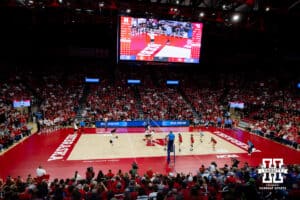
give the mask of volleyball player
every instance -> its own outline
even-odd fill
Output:
[[[118,136],[115,136],[116,130],[118,129],[115,128],[111,130],[111,137],[110,141],[109,141],[112,146],[113,146],[114,140],[114,139],[118,139]]]
[[[179,145],[179,152],[181,152],[181,145],[183,141],[181,133],[179,133],[178,136],[179,141],[178,139]]]
[[[147,147],[148,145],[152,145],[152,141],[154,133],[155,133],[154,130],[149,131],[151,130],[146,130],[145,135],[145,139],[147,143]]]
[[[215,147],[217,143],[217,142],[212,136],[211,139],[210,143],[212,143],[212,147],[215,152]]]
[[[117,140],[118,138],[117,134],[116,136],[115,134],[117,130],[116,128],[112,129],[111,132],[112,136],[116,138]]]
[[[145,134],[145,140],[147,141],[151,136],[150,130],[148,129],[146,129]]]
[[[194,139],[193,133],[192,135],[191,133],[190,143],[191,141],[191,146],[190,151],[193,151]]]
[[[111,137],[111,139],[109,141],[112,146],[113,146],[114,141],[114,137]]]
[[[148,34],[150,38],[150,45],[152,45],[153,47],[155,37],[155,33],[152,31]]]
[[[201,130],[200,132],[200,141],[202,144],[203,140],[204,134]]]

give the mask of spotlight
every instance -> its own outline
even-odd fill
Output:
[[[223,4],[222,7],[223,10],[231,10],[232,8],[232,4],[226,3],[227,4]]]
[[[92,14],[93,12],[93,10],[89,9],[84,10],[87,12],[85,13]]]
[[[199,17],[204,17],[205,13],[204,12],[200,12],[199,15]]]
[[[126,9],[126,13],[131,13],[131,9],[127,8],[129,9]]]
[[[265,9],[266,12],[270,11],[270,7],[267,6]]]
[[[234,14],[232,17],[232,21],[234,22],[238,22],[240,19],[240,14]]]
[[[104,7],[104,2],[102,1],[103,2],[99,2],[98,5],[100,8]]]

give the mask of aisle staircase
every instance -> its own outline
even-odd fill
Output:
[[[79,101],[79,106],[76,112],[76,117],[77,121],[81,121],[83,119],[82,114],[84,110],[88,95],[90,92],[90,85],[86,84],[84,85],[83,94],[80,100]]]
[[[200,119],[201,118],[201,114],[199,113],[197,113],[197,112],[190,100],[188,99],[184,91],[179,87],[178,90],[179,93],[183,98],[187,104],[191,107],[193,114],[194,118]]]

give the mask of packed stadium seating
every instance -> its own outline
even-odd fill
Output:
[[[24,76],[10,76],[6,79],[1,81],[1,120],[0,150],[6,149],[21,138],[30,134],[26,125],[32,119],[33,114],[12,108],[12,99],[37,99],[35,105],[43,114],[43,124],[52,131],[54,126],[58,127],[72,124],[78,113],[80,117],[88,122],[103,120],[106,116],[108,120],[161,119],[181,119],[190,120],[192,124],[212,126],[216,125],[218,116],[225,119],[227,111],[233,111],[230,117],[245,121],[249,124],[249,131],[298,149],[299,140],[299,114],[300,106],[299,91],[292,88],[293,80],[283,86],[273,77],[266,81],[256,80],[250,81],[244,78],[235,78],[234,74],[223,75],[217,79],[210,77],[197,82],[192,78],[184,78],[190,74],[174,77],[183,79],[181,85],[177,87],[167,87],[161,74],[164,71],[138,77],[146,82],[137,86],[127,85],[125,76],[116,71],[114,79],[105,79],[99,84],[87,85],[83,83],[84,74],[71,74],[65,75],[58,73],[34,77],[30,81]],[[250,167],[246,165],[239,168],[225,166],[213,171],[211,166],[200,167],[198,174],[156,174],[150,171],[144,175],[131,176],[127,173],[119,172],[115,175],[103,175],[99,173],[98,177],[86,178],[77,176],[64,180],[55,179],[49,183],[30,176],[26,180],[21,177],[9,177],[5,180],[0,180],[0,199],[30,199],[39,198],[62,199],[104,199],[108,198],[125,199],[146,199],[156,195],[158,199],[231,199],[246,197],[250,199],[275,199],[290,198],[299,195],[299,165],[289,166],[289,174],[285,177],[288,183],[286,192],[281,191],[269,194],[257,190],[261,183],[261,177],[257,173],[257,169]],[[244,110],[230,110],[227,103],[231,101],[243,101],[246,105]],[[167,78],[173,78],[172,74]],[[238,128],[238,122],[234,125]]]
[[[262,175],[258,174],[257,168],[251,167],[246,163],[241,164],[242,166],[235,166],[227,164],[221,167],[214,162],[209,166],[199,165],[199,168],[195,174],[172,173],[166,174],[159,174],[152,171],[151,168],[143,175],[138,173],[138,166],[128,172],[123,172],[121,169],[116,172],[110,170],[106,173],[99,169],[97,176],[91,167],[87,168],[86,174],[81,175],[74,171],[74,177],[64,179],[54,178],[51,182],[47,179],[39,179],[30,174],[26,177],[9,177],[5,180],[0,180],[0,199],[28,200],[31,199],[58,199],[67,200],[72,199],[76,200],[113,199],[155,199],[159,200],[166,199],[214,199],[218,200],[241,199],[296,199],[300,196],[299,183],[300,179],[299,175],[300,165],[294,165],[288,166],[289,172],[285,177],[286,181],[285,189],[281,189],[276,192],[272,192],[258,189],[263,186],[262,181]]]
[[[282,79],[272,76],[267,79],[256,78],[250,79],[240,74],[229,73],[217,76],[208,74],[206,77],[202,74],[198,77],[189,72],[181,74],[172,72],[163,78],[163,74],[167,74],[167,70],[159,70],[152,72],[143,69],[141,73],[131,72],[124,75],[124,69],[118,69],[114,74],[106,77],[97,85],[85,85],[83,80],[86,74],[70,72],[66,75],[62,73],[46,73],[35,75],[31,73],[23,73],[23,76],[11,75],[1,82],[1,114],[2,118],[1,125],[1,149],[7,147],[20,138],[19,134],[23,131],[27,132],[26,122],[33,119],[33,113],[20,111],[12,107],[12,99],[33,99],[34,106],[44,115],[39,120],[42,130],[52,130],[61,126],[72,125],[77,114],[91,127],[95,121],[101,121],[105,118],[114,121],[118,120],[125,121],[140,119],[150,119],[159,120],[178,119],[189,120],[191,124],[202,125],[216,125],[219,117],[224,124],[228,111],[234,111],[233,122],[238,126],[238,120],[247,121],[249,130],[258,134],[288,145],[297,148],[299,143],[299,115],[300,103],[298,91],[293,85],[296,81],[292,79],[282,86]],[[230,110],[227,104],[232,101],[240,101],[245,103],[245,109]],[[168,87],[165,83],[165,79],[181,79],[180,87]],[[137,77],[142,80],[142,84],[137,86],[127,85],[127,77]]]
[[[20,110],[13,108],[13,100],[34,99],[32,93],[22,84],[22,80],[20,76],[15,74],[10,74],[6,80],[1,81],[0,86],[1,89],[0,94],[1,98],[0,99],[0,114],[1,118],[0,127],[0,151],[12,145],[16,141],[20,140],[23,136],[27,136],[30,134],[29,127],[27,127],[27,123],[30,117],[30,113],[25,110]]]

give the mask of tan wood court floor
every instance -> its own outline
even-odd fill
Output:
[[[149,157],[166,156],[167,153],[164,149],[164,139],[168,132],[162,133],[154,134],[152,141],[152,146],[147,145],[147,141],[145,141],[145,135],[142,133],[120,133],[112,135],[113,134],[82,134],[73,149],[67,160],[80,160],[103,159],[126,158]],[[201,143],[200,140],[200,133],[196,132],[182,132],[183,141],[181,148],[181,152],[179,152],[178,137],[178,133],[175,133],[176,136],[175,141],[175,152],[176,156],[185,155],[197,155],[212,154],[235,153],[245,153],[246,151],[216,136],[209,132],[203,132],[204,135]],[[191,152],[190,138],[193,133],[195,142],[193,150]],[[214,150],[210,141],[212,136],[218,141]],[[112,145],[109,140],[114,140]],[[114,138],[118,135],[118,139]]]

